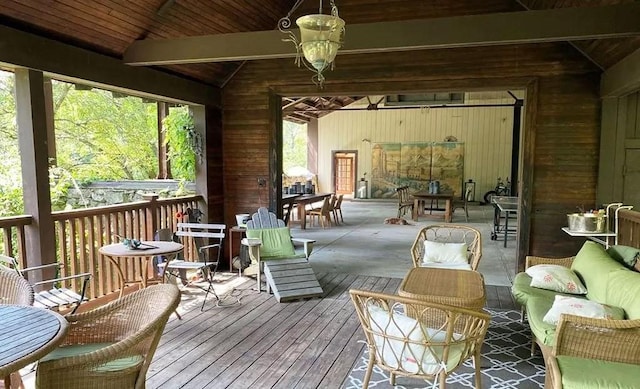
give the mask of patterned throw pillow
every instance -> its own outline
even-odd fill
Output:
[[[570,269],[566,267],[558,265],[545,265],[536,265],[528,268],[525,272],[532,277],[531,286],[534,287],[551,290],[563,293],[574,294],[586,294],[587,290],[575,273]]]
[[[624,319],[624,312],[619,309],[612,308],[612,307],[582,298],[556,295],[553,305],[542,320],[548,324],[557,325],[562,313],[592,318],[611,319]]]

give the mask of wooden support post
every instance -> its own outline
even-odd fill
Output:
[[[168,179],[172,178],[170,163],[168,156],[168,152],[170,145],[167,144],[166,139],[166,135],[163,129],[163,121],[169,113],[169,104],[165,102],[157,102],[157,117],[158,125],[157,123],[158,135],[158,179]]]
[[[23,192],[25,212],[33,216],[33,222],[25,227],[25,233],[26,239],[29,243],[26,248],[26,262],[28,266],[36,266],[42,264],[54,263],[56,260],[54,224],[51,213],[51,204],[48,169],[48,142],[46,96],[44,85],[43,73],[38,71],[26,69],[16,69],[15,74],[16,103],[19,147],[22,167]]]
[[[142,194],[143,200],[150,202],[146,210],[146,228],[146,240],[153,240],[155,233],[158,229],[159,226],[158,221],[158,207],[157,200],[159,196],[156,193]]]

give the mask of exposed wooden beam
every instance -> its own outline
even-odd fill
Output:
[[[39,70],[47,73],[45,76],[112,90],[171,102],[204,104],[216,106],[221,106],[221,94],[219,88],[185,79],[155,69],[143,68],[134,68],[124,65],[121,60],[82,49],[50,39],[45,38],[5,26],[0,26],[0,62],[26,68]]]
[[[640,90],[640,48],[611,67],[602,74],[601,80],[600,93],[601,97],[620,97],[635,91]]]
[[[338,54],[347,54],[439,48],[460,47],[596,39],[640,35],[640,1],[631,3],[593,7],[562,8],[417,20],[348,25],[346,42]],[[295,51],[291,42],[283,42],[285,35],[276,30],[179,38],[162,40],[140,40],[133,43],[124,53],[124,62],[131,65],[159,65],[247,60],[294,57]]]

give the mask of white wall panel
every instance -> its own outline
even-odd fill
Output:
[[[341,150],[358,150],[358,179],[366,172],[370,178],[371,162],[371,149],[374,144],[395,142],[400,143],[442,141],[448,136],[453,136],[465,144],[464,161],[464,180],[473,179],[476,183],[476,201],[481,200],[484,193],[495,186],[497,177],[505,178],[510,175],[511,166],[513,107],[462,107],[458,108],[429,108],[362,110],[336,111],[319,119],[318,155],[319,183],[321,191],[333,191],[331,179],[332,151]],[[465,96],[465,105],[482,104],[513,104],[514,99],[506,93],[467,94]],[[350,107],[364,107],[355,104]],[[522,91],[515,94],[522,96]]]

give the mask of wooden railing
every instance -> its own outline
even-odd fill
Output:
[[[640,212],[633,210],[620,210],[618,217],[618,244],[623,245],[640,248]]]
[[[55,226],[58,261],[65,263],[65,273],[72,274],[89,272],[93,274],[87,294],[89,298],[96,298],[113,292],[119,289],[117,275],[109,262],[98,251],[101,246],[118,242],[124,237],[145,240],[153,240],[155,231],[161,228],[168,228],[174,231],[178,222],[187,221],[176,217],[176,213],[185,213],[187,208],[199,208],[202,201],[202,196],[192,196],[158,200],[156,196],[151,196],[142,201],[118,205],[57,212],[52,213]],[[147,262],[141,258],[135,258],[122,266],[126,278],[132,279],[141,274],[141,266],[147,266]],[[187,255],[194,248],[186,247]],[[70,286],[78,288],[79,284]]]
[[[0,247],[2,247],[2,253],[15,258],[19,261],[20,265],[24,267],[26,263],[25,252],[26,254],[25,226],[30,225],[34,219],[29,215],[19,215],[21,216],[5,217],[0,217],[0,228],[1,232],[0,237]]]

